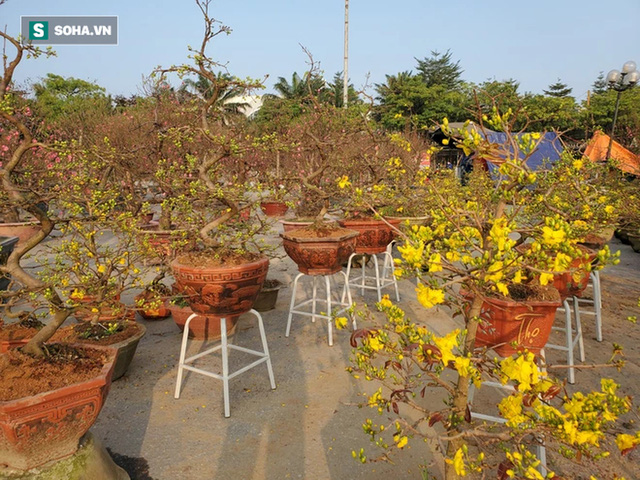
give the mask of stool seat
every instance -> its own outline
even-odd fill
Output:
[[[174,397],[179,399],[183,373],[186,370],[223,381],[224,413],[225,418],[230,416],[229,386],[229,380],[262,363],[266,363],[270,384],[272,389],[276,388],[262,317],[257,311],[252,309],[248,312],[257,317],[263,351],[258,351],[234,345],[228,343],[226,321],[225,317],[220,317],[221,343],[202,352],[186,358],[186,352],[188,343],[189,323],[198,316],[197,312],[190,315],[185,324],[184,328],[177,374],[176,387]],[[219,350],[221,351],[222,363],[222,375],[209,371],[189,365],[199,358],[213,353]],[[258,359],[232,373],[229,373],[228,354],[231,349],[237,350],[258,357]]]

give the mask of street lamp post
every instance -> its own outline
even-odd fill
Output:
[[[640,74],[634,61],[628,61],[623,66],[621,71],[615,70],[611,70],[607,75],[606,80],[610,88],[611,88],[617,91],[614,115],[606,158],[609,159],[611,154],[613,140],[618,113],[621,94],[624,91],[634,86],[640,79]]]

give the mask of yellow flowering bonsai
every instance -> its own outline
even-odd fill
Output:
[[[599,391],[569,394],[558,380],[547,374],[534,354],[525,350],[513,357],[491,359],[486,350],[475,346],[485,297],[512,297],[518,292],[550,288],[557,274],[574,271],[576,260],[590,267],[590,259],[578,244],[588,232],[574,213],[607,193],[593,180],[582,196],[578,193],[569,210],[562,207],[544,208],[539,197],[564,196],[567,183],[582,185],[584,168],[565,159],[552,170],[532,171],[526,162],[541,141],[537,134],[511,133],[514,117],[495,110],[479,123],[507,133],[504,145],[492,144],[474,130],[452,130],[445,121],[441,127],[468,154],[472,152],[497,164],[497,176],[475,172],[465,186],[453,180],[450,171],[430,175],[425,192],[438,202],[423,213],[433,219],[430,225],[412,225],[399,248],[400,254],[396,274],[419,280],[415,293],[426,314],[440,304],[463,318],[460,327],[442,336],[426,328],[426,318],[411,319],[386,297],[376,307],[384,314],[384,324],[354,332],[351,373],[380,385],[366,403],[381,415],[392,415],[388,422],[369,420],[362,426],[373,442],[388,452],[403,449],[417,437],[429,438],[445,457],[445,479],[454,479],[495,469],[499,478],[553,478],[554,473],[537,458],[534,447],[552,438],[563,446],[561,451],[567,458],[583,455],[595,458],[606,454],[603,440],[617,419],[631,409],[631,399],[617,394],[614,382],[604,379]],[[471,385],[478,389],[489,380],[512,390],[499,404],[500,423],[472,422]],[[431,387],[439,387],[447,393],[444,408],[434,408],[425,400]],[[616,437],[623,451],[640,444],[640,434]],[[597,252],[599,267],[615,259],[606,247]],[[607,197],[600,210],[606,215],[616,206]],[[363,450],[353,455],[366,462]],[[496,445],[504,453],[496,459]]]

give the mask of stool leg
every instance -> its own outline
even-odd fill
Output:
[[[224,404],[224,416],[229,418],[230,414],[229,389],[229,378],[228,355],[227,330],[226,325],[226,318],[221,316],[220,320],[221,338],[222,373]]]
[[[287,324],[286,330],[285,337],[289,337],[293,313],[292,312],[294,308],[297,290],[298,280],[304,275],[300,272],[295,278],[293,284],[291,301],[290,302],[290,306]]]
[[[565,299],[563,303],[565,310],[565,328],[567,351],[567,363],[570,368],[568,370],[568,381],[571,385],[575,383],[575,374],[573,366],[574,365],[573,346],[572,321],[572,317],[571,308],[568,299]]]
[[[348,285],[349,281],[352,262],[352,260],[356,254],[354,253],[350,255],[347,263],[347,267],[345,288],[348,289]],[[343,292],[341,298],[341,303],[344,303],[345,301],[346,290],[343,289]]]
[[[365,284],[366,276],[366,269],[365,271],[366,265],[366,259],[365,254],[362,254],[361,257],[362,274],[361,285],[361,295],[364,296],[365,294],[365,288],[366,282]]]
[[[375,275],[376,289],[378,301],[379,303],[381,300],[381,283],[379,271],[379,266],[377,257],[376,253],[372,255],[374,265]]]
[[[328,275],[324,276],[326,289],[327,313],[328,319],[327,317],[328,333],[328,340],[329,346],[333,346],[332,325],[331,310],[332,312],[331,303],[331,299],[330,280]]]
[[[274,389],[276,388],[272,366],[264,327],[263,322],[261,315],[257,311],[252,309],[249,313],[253,313],[257,317],[260,334],[264,353],[267,358],[266,362],[271,388]]]
[[[576,323],[576,336],[578,337],[579,355],[580,361],[583,362],[585,361],[585,353],[582,330],[580,314],[579,301],[578,297],[574,296],[573,298],[574,308]]]
[[[593,289],[593,295],[594,305],[596,324],[596,338],[598,342],[602,342],[603,339],[602,334],[602,309],[601,286],[599,272],[600,271],[596,270],[591,273],[591,277]]]
[[[192,319],[196,318],[198,316],[195,312],[188,317],[184,327],[178,367],[178,371],[174,396],[174,398],[178,399],[180,395],[180,392],[184,368],[184,359],[185,361],[187,347],[189,330],[189,325]]]
[[[343,299],[342,303],[344,303],[344,296],[346,292],[346,294],[349,307],[353,304],[348,282],[348,278],[345,273],[341,271],[340,273],[345,277],[345,288],[343,291]],[[352,315],[352,323],[354,332],[357,328],[356,320],[354,315]]]
[[[391,254],[387,251],[386,253],[385,251],[385,266],[388,258],[390,265],[391,278],[393,281],[396,297],[396,299],[399,303],[400,299],[398,287],[397,280],[394,274],[395,270],[393,262],[393,258]],[[386,278],[386,274],[382,278]]]
[[[316,276],[313,276],[312,279],[312,323],[314,323],[316,318],[316,314],[317,292],[317,285]]]

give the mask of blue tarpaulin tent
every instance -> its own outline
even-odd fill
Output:
[[[527,161],[528,167],[533,171],[545,168],[550,168],[559,159],[563,149],[562,144],[558,136],[555,132],[546,132],[541,138],[536,150],[530,156]],[[505,156],[508,146],[506,145],[507,139],[507,135],[502,132],[491,132],[486,135],[487,140],[492,143],[497,144],[499,149],[505,150]],[[495,175],[498,167],[493,162],[487,161],[487,166],[492,175]]]

